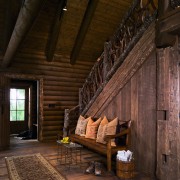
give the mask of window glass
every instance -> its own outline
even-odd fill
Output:
[[[10,121],[21,121],[25,120],[25,89],[16,89],[12,88],[11,90],[10,88]]]
[[[12,99],[16,99],[16,89],[10,89],[10,97],[11,101]]]
[[[16,110],[16,100],[10,100],[10,110]]]

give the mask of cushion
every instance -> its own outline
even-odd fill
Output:
[[[85,136],[86,128],[88,121],[92,118],[90,117],[86,118],[86,119],[82,116],[80,115],[78,119],[77,125],[75,130],[75,134],[83,136]]]
[[[97,142],[105,144],[107,143],[104,138],[105,138],[106,135],[115,135],[116,133],[116,131],[118,123],[118,119],[117,117],[109,122],[106,117],[107,116],[105,116],[102,121],[102,124],[100,124],[97,135],[96,143]],[[111,142],[111,146],[116,146],[115,141],[115,139],[112,139]]]
[[[102,119],[100,118],[96,121],[91,120],[93,119],[89,119],[86,130],[86,133],[85,138],[96,139],[97,135],[97,131],[100,123]]]
[[[106,144],[106,140],[105,142],[104,138],[106,134],[106,130],[107,126],[104,126],[108,124],[108,121],[105,115],[104,117],[100,124],[98,129],[96,142],[97,142],[101,143]]]

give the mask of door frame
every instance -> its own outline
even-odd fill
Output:
[[[42,130],[43,114],[44,114],[43,111],[43,77],[38,75],[30,75],[15,73],[4,73],[4,77],[5,76],[11,79],[29,80],[33,80],[37,81],[37,89],[38,95],[37,99],[38,103],[37,110],[37,125],[38,123],[37,132],[37,136],[38,134],[37,139],[38,141],[42,141]]]

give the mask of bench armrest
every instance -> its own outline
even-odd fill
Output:
[[[125,130],[124,130],[121,132],[117,134],[113,135],[107,135],[105,136],[105,140],[108,141],[114,138],[123,136],[124,135],[129,134],[130,130],[129,128]]]

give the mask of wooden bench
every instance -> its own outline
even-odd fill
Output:
[[[115,135],[110,135],[106,136],[106,138],[107,144],[97,143],[96,140],[91,139],[83,137],[84,136],[75,135],[77,134],[72,133],[72,128],[70,131],[69,136],[71,141],[74,142],[78,143],[103,155],[106,155],[107,157],[107,170],[110,171],[112,170],[112,166],[111,161],[112,155],[116,155],[117,151],[122,150],[126,150],[129,148],[130,144],[130,132],[131,120],[124,124],[126,124],[126,128],[120,131],[121,132]],[[125,140],[124,144],[116,146],[111,146],[111,139],[115,139],[113,138],[126,138],[123,140]]]

